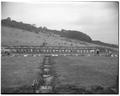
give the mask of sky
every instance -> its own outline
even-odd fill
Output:
[[[99,40],[105,42],[105,43],[118,44],[118,3],[116,2],[45,2],[35,3],[21,2],[23,3],[17,2],[2,2],[1,7],[2,19],[4,19],[8,17],[11,17],[12,20],[21,21],[25,23],[36,24],[37,28],[39,26],[45,26],[50,29],[54,29],[59,30],[63,29],[70,30],[75,30],[80,31],[87,34],[88,35],[94,40]]]

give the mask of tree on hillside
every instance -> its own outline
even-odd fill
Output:
[[[10,21],[11,21],[11,18],[9,17],[5,20]]]
[[[61,32],[65,32],[67,30],[61,29]]]

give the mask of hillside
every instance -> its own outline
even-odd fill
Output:
[[[61,36],[62,37],[66,37],[71,39],[83,41],[87,42],[91,42],[92,40],[88,35],[83,33],[79,31],[70,30],[66,30],[62,29],[61,31],[54,30],[46,29],[46,32],[53,33]]]
[[[35,27],[35,25],[34,24],[30,25],[32,24],[27,24],[22,22],[18,22],[14,20],[10,20],[12,19],[8,17],[7,19],[3,19],[2,21],[2,25],[5,26],[12,27],[25,30],[28,31],[38,33],[40,32],[47,33],[45,32],[52,33],[62,36],[60,37],[67,37],[67,38],[79,40],[84,41],[90,42],[92,40],[88,35],[78,31],[70,30],[66,30],[62,29],[61,31],[53,30],[49,29],[45,27]]]
[[[118,48],[118,45],[105,43],[100,41],[92,41],[93,44],[97,44],[98,45],[111,47],[116,48]]]
[[[113,44],[110,44],[99,41],[95,41],[91,39],[91,37],[84,33],[79,31],[71,30],[66,30],[62,29],[61,31],[56,30],[52,30],[45,27],[37,27],[33,24],[27,24],[22,22],[18,22],[14,20],[10,20],[12,19],[9,17],[7,19],[3,19],[1,22],[3,28],[2,29],[2,44],[13,45],[37,45],[42,46],[43,44],[47,44],[49,46],[100,46],[105,46],[109,47],[118,48],[118,46]]]
[[[59,35],[48,33],[41,33],[43,32],[36,33],[20,29],[11,27],[2,26],[1,29],[1,44],[4,45],[22,45],[37,46],[42,46],[45,42],[46,46],[97,46],[97,45],[89,43],[83,41],[73,40],[68,38],[62,37],[59,36]]]

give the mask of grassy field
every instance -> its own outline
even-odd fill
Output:
[[[40,66],[42,63],[42,61],[43,57],[25,57],[21,56],[13,57],[5,57],[5,56],[1,58],[1,80],[2,88],[9,88],[18,87],[26,85],[31,85],[33,81],[33,80],[38,78],[38,75],[40,71]]]
[[[63,56],[58,56],[60,57],[54,57],[55,63],[55,69],[58,75],[58,80],[59,78],[60,83],[57,84],[59,85],[68,84],[77,86],[81,86],[89,88],[91,86],[97,85],[101,86],[106,87],[114,86],[117,82],[116,81],[116,77],[118,74],[118,59],[116,58],[106,57],[92,56],[88,57],[82,56],[77,57],[67,56],[61,57]]]
[[[57,78],[55,82],[56,84],[58,92],[56,90],[56,93],[64,93],[62,90],[66,91],[65,93],[67,92],[66,89],[68,90],[70,88],[74,86],[81,87],[91,88],[91,86],[96,86],[94,85],[105,87],[111,87],[116,85],[117,84],[116,80],[118,75],[118,58],[105,57],[95,56],[60,56],[56,57],[53,57],[54,65],[54,69],[57,75]],[[41,72],[40,69],[41,64],[42,66],[43,57],[22,57],[24,56],[10,57],[5,56],[1,58],[1,81],[2,86],[1,84],[2,89],[9,88],[15,88],[22,87],[22,89],[23,91],[23,86],[31,86],[33,82],[33,80],[39,79],[39,76]],[[25,89],[28,93],[29,92],[31,92],[31,89],[28,91],[28,89]],[[70,89],[68,93],[72,92]],[[84,89],[79,89],[80,90],[79,92]],[[76,90],[79,90],[74,88],[76,88],[77,87],[73,88]],[[75,90],[73,93],[76,92]],[[58,89],[61,88],[63,89]],[[69,88],[68,87],[69,84]]]

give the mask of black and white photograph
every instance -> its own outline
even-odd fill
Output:
[[[96,94],[119,94],[119,1],[78,1],[40,2],[17,2],[1,1],[1,94],[57,94],[55,95],[64,94],[69,94],[67,95],[76,94]]]

